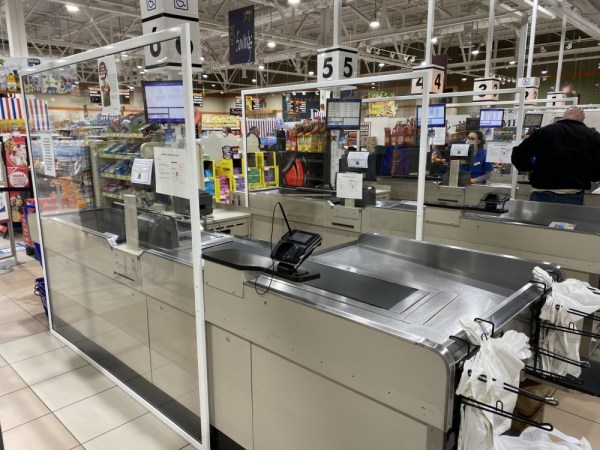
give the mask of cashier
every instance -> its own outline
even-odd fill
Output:
[[[470,131],[467,138],[466,143],[474,145],[476,149],[472,164],[463,164],[459,167],[461,171],[470,171],[470,184],[479,183],[485,183],[491,176],[493,169],[493,164],[486,161],[487,153],[484,147],[485,142],[485,138],[482,132],[478,130]]]

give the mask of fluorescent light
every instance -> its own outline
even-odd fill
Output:
[[[550,19],[556,19],[556,16],[550,11],[542,6],[538,4],[537,8],[539,12],[540,12]],[[532,7],[534,6],[534,2],[531,0],[523,0],[523,2]]]
[[[381,62],[381,63],[378,64],[380,68],[382,68],[386,65],[385,64]]]
[[[268,41],[267,43],[267,47],[272,49],[276,47],[276,43],[273,41]]]
[[[508,64],[512,65],[516,64],[516,61],[514,60],[512,60],[508,62],[510,63]]]
[[[309,76],[313,76],[314,75],[314,71],[309,71],[308,74]]]
[[[80,11],[80,8],[78,6],[70,4],[65,5],[65,6],[68,12],[76,12]]]
[[[369,27],[373,29],[375,29],[379,28],[380,24],[379,20],[376,18],[375,18],[369,23]]]
[[[211,84],[211,87],[216,87],[216,84]]]
[[[542,74],[545,75],[549,72],[548,71],[544,69],[544,70],[541,71]]]
[[[298,5],[300,2],[300,0],[288,0],[288,4],[291,5]]]

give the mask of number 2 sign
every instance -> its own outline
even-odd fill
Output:
[[[327,81],[345,80],[358,77],[357,69],[358,57],[358,53],[355,49],[342,47],[320,49],[317,54],[317,76],[318,82]]]

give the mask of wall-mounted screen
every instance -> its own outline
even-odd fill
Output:
[[[537,114],[526,114],[524,120],[523,127],[526,128],[537,127],[541,127],[542,125],[543,118],[543,114],[539,113],[539,114],[535,113]]]
[[[467,131],[472,131],[479,130],[480,126],[480,123],[479,118],[466,118],[465,129]]]
[[[328,129],[337,130],[360,130],[362,99],[327,99],[326,125]]]
[[[503,125],[504,109],[480,109],[480,128],[501,128]]]
[[[184,123],[184,98],[182,81],[147,81],[142,84],[144,103],[145,117],[147,123]]]
[[[446,104],[431,104],[428,108],[428,127],[446,127]],[[421,126],[422,104],[417,107],[417,126],[420,127]]]

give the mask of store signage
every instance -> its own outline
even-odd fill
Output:
[[[282,96],[283,103],[282,104],[282,114],[284,122],[293,122],[311,118],[311,110],[320,110],[320,97],[318,93],[307,93],[305,94],[286,94]]]
[[[241,108],[230,108],[229,111],[230,111],[230,115],[235,116],[241,116],[242,114]]]
[[[333,47],[318,50],[317,57],[317,76],[318,82],[327,81],[346,80],[358,77],[357,69],[358,63],[358,53],[356,49],[345,47]]]
[[[6,168],[8,187],[16,189],[26,189],[30,187],[29,169],[28,164],[26,140],[25,136],[19,135],[3,140],[3,146],[5,153]],[[9,203],[13,222],[21,222],[26,195],[20,191],[9,191]]]
[[[101,101],[103,114],[116,114],[120,113],[120,101],[117,70],[116,65],[116,60],[114,54],[106,57],[98,59],[98,76],[100,83]]]
[[[522,88],[527,88],[532,87],[539,88],[540,84],[540,78],[538,77],[526,77],[524,78],[518,78],[517,83],[517,87]]]
[[[500,90],[501,80],[496,78],[475,78],[473,91],[479,91],[482,93],[473,96],[473,101],[494,101],[498,100],[499,96],[497,93],[491,94],[486,91]]]
[[[203,105],[203,98],[202,94],[194,93],[193,96],[193,102],[194,106],[198,107],[202,107]]]
[[[243,64],[255,61],[254,22],[254,5],[229,11],[229,60],[230,64]]]
[[[430,80],[429,87],[429,93],[443,93],[444,88],[445,84],[445,71],[443,67],[435,65],[430,65],[432,66],[421,67],[414,69],[419,71],[424,70],[428,70],[430,74],[429,78]],[[419,77],[417,78],[413,78],[412,81],[411,94],[420,94],[424,92],[424,77]]]
[[[561,101],[567,97],[565,92],[549,92],[547,96],[546,106],[565,106],[565,102]]]
[[[162,17],[166,17],[177,18],[184,21],[191,19],[198,19],[198,0],[140,0],[140,7],[142,22]]]
[[[235,102],[235,108],[240,109],[242,108],[242,101],[241,97],[236,97]]]
[[[56,177],[55,157],[54,146],[53,140],[51,135],[47,134],[42,134],[41,137],[42,157],[44,168],[44,175],[52,177]]]
[[[526,101],[531,100],[537,100],[538,98],[538,88],[536,87],[530,87],[525,90],[525,99]]]
[[[145,67],[147,71],[156,72],[162,71],[166,68],[181,68],[181,40],[178,38],[152,44],[144,47]],[[180,26],[185,21],[190,22],[190,31],[192,62],[192,72],[199,72],[202,68],[201,56],[200,33],[198,22],[198,18],[191,18],[184,20],[181,18],[173,18],[169,16],[161,16],[150,20],[142,22],[142,30],[145,35],[169,28]]]

